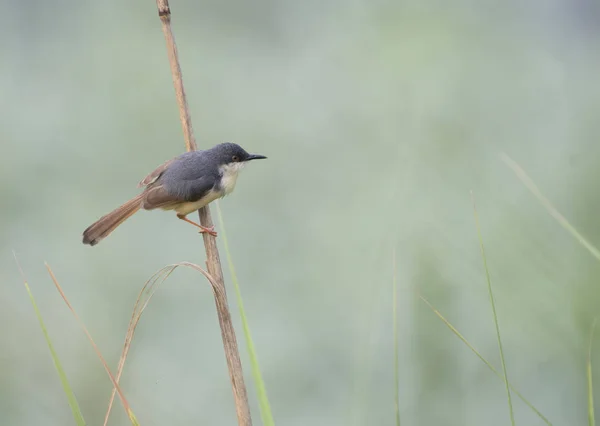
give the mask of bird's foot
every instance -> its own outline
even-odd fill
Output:
[[[184,216],[178,214],[177,217],[182,220],[191,224],[199,228],[200,228],[199,234],[200,233],[207,233],[217,238],[217,234],[215,230],[214,231],[214,226],[209,227],[205,227],[199,224],[188,219]]]
[[[202,226],[199,227],[201,228],[199,232],[200,233],[207,233],[213,236],[213,237],[217,237],[217,233],[215,230],[214,226],[211,226],[210,228]]]

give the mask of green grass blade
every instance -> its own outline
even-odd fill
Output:
[[[424,297],[418,293],[418,296],[432,311],[474,354],[498,377],[502,380],[506,382],[505,377],[488,361],[481,354],[446,318]],[[552,426],[552,423],[528,400],[512,385],[509,383],[508,385],[513,393],[520,399],[548,426]]]
[[[481,233],[478,216],[472,191],[471,193],[473,204],[473,208],[477,232],[485,272],[489,295],[495,326],[502,367],[505,381],[510,417],[512,426],[515,426],[514,413],[512,403],[511,395],[507,373],[499,326],[495,304],[492,289],[490,276]]]
[[[255,383],[261,416],[262,421],[264,426],[274,426],[274,422],[267,394],[266,387],[260,369],[257,355],[254,343],[251,334],[244,307],[240,288],[229,247],[226,235],[224,223],[219,203],[217,201],[217,211],[220,228],[219,234],[221,235],[225,250],[228,264],[231,272],[232,281],[233,281],[242,323],[250,359],[253,378]]]
[[[566,230],[600,262],[600,251],[580,234],[575,227],[571,225],[568,221],[550,202],[541,192],[537,186],[519,165],[506,154],[502,154],[501,158],[506,165],[512,170],[521,181],[540,202],[544,206],[551,216],[557,220],[562,227]]]
[[[600,261],[600,250],[586,239],[552,204],[547,197],[545,197],[539,188],[535,183],[520,166],[520,165],[507,155],[502,153],[501,157],[502,161],[514,172],[517,177],[525,186],[538,200],[553,218],[574,238],[597,260]],[[592,341],[597,319],[595,319],[591,331],[588,353],[587,365],[588,403],[588,417],[589,425],[595,425],[593,398],[592,368],[591,359]]]
[[[399,346],[398,337],[397,314],[397,271],[395,249],[393,255],[393,330],[394,352],[394,374],[395,396],[395,412],[396,426],[400,426],[399,389]]]
[[[587,373],[588,395],[588,420],[589,426],[595,426],[594,406],[593,393],[592,366],[592,351],[593,339],[595,330],[597,323],[598,317],[593,322],[590,334],[589,343],[587,363]]]
[[[41,313],[38,308],[33,295],[23,273],[15,255],[15,259],[23,277],[24,285],[29,296],[46,341],[65,394],[73,415],[76,425],[81,426],[85,426],[86,424],[74,393],[69,383],[65,372],[61,364],[58,356],[51,341],[50,337],[42,317]]]

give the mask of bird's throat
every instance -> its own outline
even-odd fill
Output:
[[[234,190],[240,170],[244,167],[245,164],[241,162],[234,163],[230,163],[220,167],[221,179],[221,189],[225,195],[229,194]]]

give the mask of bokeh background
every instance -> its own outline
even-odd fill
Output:
[[[415,295],[418,289],[497,367],[500,363],[469,191],[475,194],[495,295],[510,380],[554,425],[585,425],[587,404],[585,365],[590,328],[600,302],[598,262],[562,229],[498,157],[503,151],[520,163],[554,204],[592,243],[599,244],[600,72],[600,6],[594,0],[424,1],[334,0],[172,1],[173,23],[199,147],[231,140],[270,158],[246,167],[234,194],[220,202],[276,424],[289,426],[390,425],[394,423],[392,304],[393,251],[399,288],[400,406],[403,425],[507,425],[509,420],[504,386]],[[180,261],[205,262],[200,235],[168,213],[142,211],[94,249],[81,244],[81,232],[91,222],[137,193],[136,183],[157,165],[185,150],[163,38],[155,2],[4,1],[0,38],[0,197],[0,422],[4,425],[72,425],[72,416],[11,252],[16,250],[89,425],[101,425],[111,385],[87,340],[54,288],[43,264],[47,260],[110,364],[116,366],[133,304],[142,284],[161,266]],[[212,295],[201,275],[180,269],[162,286],[142,318],[121,383],[142,425],[237,424]],[[260,419],[229,272],[225,270],[256,425]],[[517,425],[544,424],[520,400],[513,398]],[[128,424],[118,402],[110,424]]]

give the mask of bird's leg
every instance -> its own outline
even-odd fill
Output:
[[[217,234],[214,229],[214,226],[213,226],[209,228],[203,226],[186,218],[186,216],[178,214],[177,213],[177,217],[182,220],[191,224],[199,228],[200,228],[200,233],[208,233],[216,238]]]

